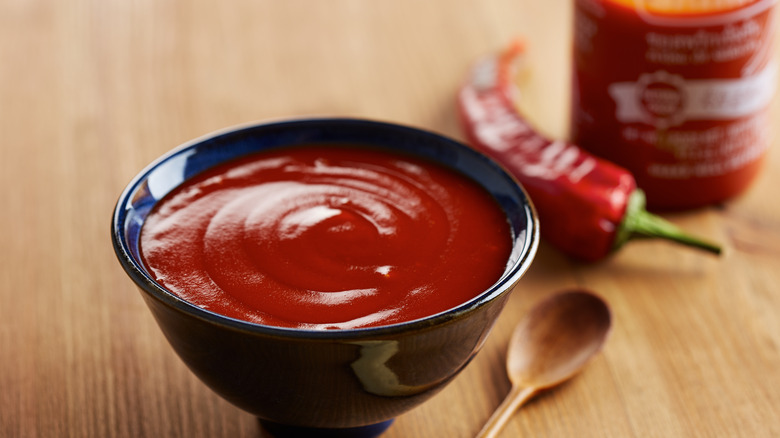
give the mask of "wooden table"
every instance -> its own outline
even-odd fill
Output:
[[[531,74],[523,85],[527,115],[548,135],[566,135],[571,0],[332,0],[240,1],[166,0],[111,1],[0,0],[0,306],[0,437],[259,437],[257,420],[217,397],[189,372],[167,344],[137,292],[114,257],[109,238],[109,219],[116,197],[137,171],[170,148],[213,130],[245,122],[292,116],[320,115],[359,116],[420,126],[461,138],[452,100],[470,62],[521,34],[529,39]],[[449,387],[422,406],[398,418],[385,437],[473,437],[509,389],[503,363],[510,330],[535,300],[565,288],[582,287],[599,292],[612,306],[616,327],[604,351],[575,380],[534,400],[515,416],[502,436],[591,437],[780,437],[780,207],[776,193],[780,180],[780,149],[773,147],[767,167],[748,193],[724,205],[667,217],[675,223],[724,243],[727,252],[719,258],[659,242],[635,242],[601,264],[578,265],[544,243],[532,268],[514,294],[482,352]]]

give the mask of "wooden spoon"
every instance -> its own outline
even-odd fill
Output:
[[[510,341],[507,360],[507,370],[512,386],[510,392],[479,433],[478,438],[495,438],[514,412],[525,402],[541,391],[559,384],[575,375],[602,347],[611,329],[611,313],[606,303],[594,294],[583,291],[571,291],[554,295],[541,302],[521,321],[515,330]]]

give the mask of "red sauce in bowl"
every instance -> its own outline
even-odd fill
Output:
[[[388,325],[417,319],[445,311],[474,298],[495,283],[506,268],[511,248],[510,226],[503,211],[488,192],[465,176],[443,166],[415,157],[362,147],[307,146],[266,151],[215,167],[189,180],[162,199],[146,219],[141,233],[141,251],[144,264],[157,282],[176,295],[203,308],[230,317],[266,325],[308,329],[338,329]]]

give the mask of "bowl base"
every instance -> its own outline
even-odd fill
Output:
[[[259,419],[259,421],[265,431],[275,438],[374,438],[379,436],[389,428],[394,419],[387,420],[383,422],[359,427],[341,428],[319,428],[295,426],[272,422],[267,420]]]

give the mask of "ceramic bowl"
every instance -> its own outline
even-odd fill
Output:
[[[257,416],[264,427],[276,436],[375,436],[383,432],[394,418],[436,394],[466,366],[482,346],[512,290],[531,264],[539,241],[537,216],[524,190],[497,164],[469,147],[441,135],[406,126],[359,119],[305,119],[256,124],[223,130],[180,146],[155,161],[132,180],[118,200],[112,219],[112,242],[119,261],[140,292],[167,340],[187,366],[210,388],[236,406]],[[190,177],[217,164],[260,150],[304,144],[330,144],[368,145],[400,150],[431,159],[464,173],[488,190],[502,207],[511,225],[513,249],[505,271],[497,283],[471,300],[445,312],[414,321],[373,328],[319,331],[291,329],[255,324],[212,313],[177,297],[154,281],[139,259],[139,235],[146,216],[161,198]]]

